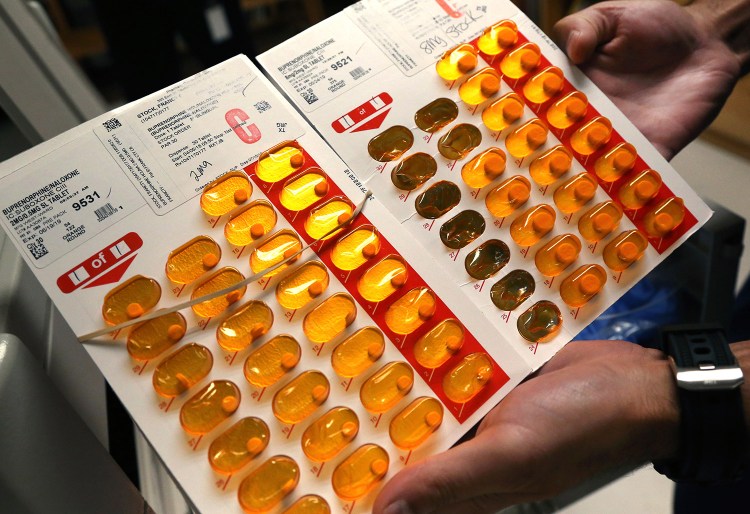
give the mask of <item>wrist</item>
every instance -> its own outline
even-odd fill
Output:
[[[679,453],[680,425],[681,420],[677,387],[674,378],[674,374],[667,358],[664,356],[660,359],[651,363],[648,372],[654,378],[654,382],[646,393],[647,397],[644,402],[646,410],[645,417],[650,420],[649,429],[654,436],[645,440],[651,441],[651,446],[647,449],[650,461],[671,459]]]

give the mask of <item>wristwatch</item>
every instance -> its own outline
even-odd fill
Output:
[[[743,470],[748,442],[741,396],[739,387],[743,382],[743,373],[732,353],[722,328],[717,325],[685,325],[665,327],[661,330],[663,350],[670,359],[677,383],[681,413],[680,443],[678,456],[671,461],[655,463],[656,470],[676,481],[699,482],[716,482],[737,479]]]

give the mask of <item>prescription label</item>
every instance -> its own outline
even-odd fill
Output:
[[[14,173],[3,182],[2,223],[8,232],[13,235],[34,266],[43,268],[121,220],[145,203],[93,135],[89,134],[69,143],[54,153],[46,155]]]

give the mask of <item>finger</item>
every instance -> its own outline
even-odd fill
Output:
[[[597,6],[593,6],[580,12],[568,16],[559,21],[553,28],[553,36],[561,48],[565,50],[571,60],[576,64],[582,64],[592,56],[598,47],[608,42],[614,38],[617,26],[617,17]]]
[[[475,438],[440,454],[435,455],[413,466],[405,468],[391,479],[385,486],[376,499],[373,512],[377,514],[416,514],[431,513],[454,504],[502,490],[510,475],[502,466],[509,467],[505,460],[493,455],[499,445],[490,434],[480,434]]]

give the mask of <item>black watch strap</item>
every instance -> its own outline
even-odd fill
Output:
[[[662,339],[663,349],[672,360],[678,385],[679,399],[681,411],[681,436],[679,456],[672,461],[655,463],[656,470],[676,481],[707,482],[734,480],[742,473],[747,447],[747,434],[739,386],[742,382],[742,373],[730,349],[723,331],[720,326],[690,325],[662,328]]]

